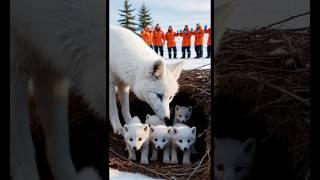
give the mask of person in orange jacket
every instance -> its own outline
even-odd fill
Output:
[[[163,58],[163,46],[165,42],[165,37],[164,33],[161,29],[159,24],[156,24],[156,26],[153,32],[153,43],[155,52],[158,54],[158,50],[160,50],[160,54]]]
[[[207,42],[207,57],[205,58],[211,58],[212,47],[211,46],[211,26],[208,30],[206,26],[205,26],[204,32],[209,34]]]
[[[173,31],[172,26],[169,26],[168,31],[165,36],[166,41],[167,39],[167,42],[168,54],[170,60],[172,56],[171,57],[172,53],[171,55],[171,50],[173,50],[174,54],[174,59],[176,59],[177,53],[175,38],[175,37],[179,35]]]
[[[188,54],[188,58],[190,58],[191,54],[190,48],[191,44],[191,35],[192,35],[190,30],[189,29],[188,25],[185,25],[185,26],[182,32],[179,33],[179,36],[182,36],[183,40],[182,38],[182,58],[183,58],[187,57],[185,55],[186,50]]]
[[[197,56],[194,58],[202,58],[203,50],[203,43],[204,31],[198,22],[196,25],[196,28],[194,32],[192,30],[192,35],[196,36],[195,37],[195,42],[194,42],[196,54]]]
[[[141,32],[141,36],[147,45],[152,48],[152,33],[150,32],[151,30],[152,29],[148,26],[143,29],[145,30]]]

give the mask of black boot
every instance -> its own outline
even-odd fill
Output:
[[[171,54],[172,53],[168,54],[170,60],[171,58]]]
[[[191,56],[191,53],[188,53],[188,58],[192,57]]]
[[[178,58],[177,57],[177,53],[175,51],[174,55],[174,59]]]

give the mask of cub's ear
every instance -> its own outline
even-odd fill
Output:
[[[151,117],[150,116],[148,113],[146,116],[146,120],[147,120]]]
[[[191,130],[192,134],[194,134],[195,136],[196,132],[196,127],[193,127],[191,128],[192,132]]]
[[[243,141],[243,146],[244,150],[247,154],[252,155],[255,153],[256,147],[256,140],[254,138],[251,138],[247,139],[244,143]]]
[[[148,132],[149,130],[149,125],[148,124],[144,124],[143,127],[142,127],[145,132]]]
[[[181,106],[177,105],[175,107],[175,111],[178,111],[180,107]]]
[[[150,127],[151,132],[154,132],[154,126],[152,124]]]
[[[184,63],[184,61],[182,61],[177,63],[171,64],[167,64],[168,70],[170,70],[173,74],[176,80],[178,80],[182,71]]]
[[[177,134],[178,130],[177,128],[173,128],[174,135],[175,134]]]
[[[192,112],[192,106],[189,106],[188,109],[189,112]]]
[[[151,73],[152,77],[160,78],[162,75],[164,71],[165,65],[163,60],[158,60],[150,67],[149,72]]]
[[[172,130],[172,128],[170,127],[168,127],[167,132],[168,133],[170,134]]]
[[[124,132],[128,132],[128,126],[126,125],[125,124],[123,130],[124,128]]]

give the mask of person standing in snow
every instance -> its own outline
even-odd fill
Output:
[[[185,54],[187,50],[188,56],[189,59],[191,55],[190,47],[191,45],[191,35],[192,35],[190,30],[189,29],[188,25],[185,25],[185,26],[182,32],[179,33],[179,37],[180,35],[183,39],[182,40],[182,58],[186,58]]]
[[[170,60],[172,56],[171,51],[172,50],[173,50],[174,56],[173,58],[176,59],[177,55],[177,51],[176,46],[175,37],[178,36],[177,33],[174,32],[171,25],[170,27],[169,25],[168,31],[165,36],[166,41],[167,39],[167,42],[168,54]]]
[[[160,54],[163,58],[163,46],[165,42],[165,36],[162,30],[161,29],[159,24],[156,24],[156,26],[153,32],[153,43],[155,52],[158,54],[159,49],[160,50]]]
[[[197,56],[194,58],[202,58],[203,50],[203,43],[204,31],[200,24],[198,22],[196,25],[196,28],[194,32],[192,30],[192,35],[196,36],[195,37],[195,42],[194,42],[196,54]]]
[[[211,58],[211,53],[212,49],[211,44],[211,26],[208,30],[206,25],[204,31],[204,32],[209,34],[207,42],[207,57],[205,58]]]
[[[143,29],[145,30],[141,32],[141,36],[146,44],[150,47],[152,48],[152,33],[150,32],[151,30],[149,26],[148,26]]]

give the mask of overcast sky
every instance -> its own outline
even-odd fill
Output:
[[[211,0],[129,0],[129,2],[136,11],[135,15],[137,14],[141,6],[144,2],[151,12],[152,17],[155,23],[159,23],[163,30],[167,31],[169,25],[173,26],[174,30],[177,30],[177,28],[182,29],[184,25],[188,24],[190,28],[191,27],[195,27],[196,23],[201,23],[199,24],[210,26],[210,6]],[[110,0],[110,23],[114,25],[118,24],[117,20],[119,19],[119,13],[118,9],[123,9],[124,0]]]

